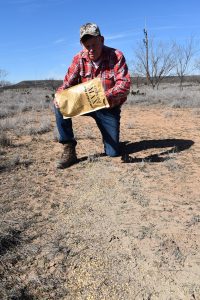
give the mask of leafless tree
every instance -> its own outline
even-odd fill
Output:
[[[0,87],[6,86],[7,85],[11,83],[7,81],[4,79],[7,77],[8,73],[6,70],[2,69],[0,69]]]
[[[135,73],[134,60],[126,60],[126,64],[128,65],[129,72],[132,78],[133,77],[135,76]]]
[[[195,63],[195,68],[200,71],[200,59],[197,59]]]
[[[191,67],[192,62],[192,58],[193,58],[195,54],[195,50],[194,39],[192,38],[190,38],[186,44],[182,45],[178,44],[175,42],[174,43],[174,55],[176,63],[175,71],[176,69],[176,74],[179,78],[180,84],[180,88],[182,91],[183,87],[184,77],[191,71],[192,65]]]
[[[148,45],[145,38],[142,43],[139,44],[135,52],[136,58],[136,72],[142,76],[146,76],[148,83],[149,81],[153,88],[158,87],[161,82],[165,77],[170,75],[171,71],[175,68],[175,63],[173,53],[173,45],[165,45],[161,42],[155,43],[153,39],[148,40]]]

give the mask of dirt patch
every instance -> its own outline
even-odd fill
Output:
[[[193,109],[178,109],[162,107],[144,107],[124,105],[122,113],[121,135],[123,154],[121,158],[102,157],[103,148],[100,135],[93,120],[88,117],[80,117],[74,118],[75,133],[78,140],[77,152],[81,162],[65,170],[56,170],[55,161],[60,156],[61,146],[53,141],[53,133],[49,132],[31,137],[16,138],[10,133],[12,145],[0,150],[1,161],[1,226],[0,237],[1,299],[131,299],[200,299],[200,253],[199,249],[200,209],[199,199],[200,195],[200,158],[199,114],[195,114]],[[49,110],[49,115],[54,125],[54,117]]]

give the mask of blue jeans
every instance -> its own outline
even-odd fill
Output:
[[[112,157],[120,155],[119,138],[120,124],[120,114],[121,110],[119,106],[109,109],[102,109],[85,115],[93,117],[102,135],[104,146],[104,150],[107,155]],[[74,137],[72,122],[71,118],[67,119],[63,119],[63,117],[59,110],[60,109],[55,108],[56,122],[59,134],[59,142],[63,144],[67,143],[72,142],[76,145],[77,143]]]

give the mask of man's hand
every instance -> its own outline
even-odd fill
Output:
[[[53,101],[53,102],[56,108],[59,108],[59,105],[57,101],[55,95]]]

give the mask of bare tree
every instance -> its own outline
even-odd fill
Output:
[[[0,87],[2,87],[10,84],[10,82],[6,81],[5,78],[7,77],[8,73],[6,70],[2,69],[0,69]]]
[[[163,43],[159,42],[155,44],[153,39],[147,39],[147,32],[145,29],[145,38],[142,43],[139,44],[137,49],[135,53],[136,57],[136,72],[143,76],[147,77],[147,84],[149,81],[153,88],[157,87],[158,89],[160,83],[166,76],[170,75],[170,72],[175,68],[175,63],[173,53],[173,45],[164,45]]]
[[[195,53],[194,45],[194,41],[193,38],[189,38],[191,39],[184,45],[180,45],[175,42],[174,43],[174,55],[176,63],[176,68],[175,66],[176,72],[176,74],[179,78],[180,84],[180,88],[182,91],[183,87],[184,78],[191,70],[191,65],[192,59]]]
[[[134,73],[135,69],[134,64],[134,60],[126,60],[126,62],[128,66],[129,72],[132,78],[133,77],[135,76],[135,71]]]
[[[200,70],[200,59],[197,59],[195,63],[195,67],[199,72]]]

